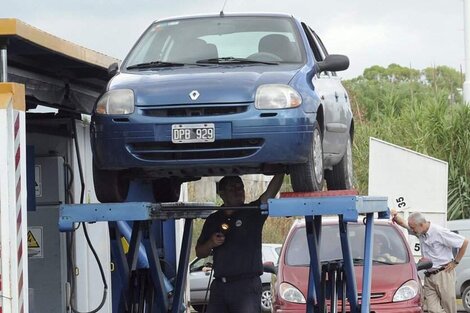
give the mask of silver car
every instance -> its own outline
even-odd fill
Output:
[[[460,262],[459,266],[456,267],[456,294],[457,298],[461,298],[463,306],[467,312],[470,312],[470,249],[467,249],[466,253]],[[447,226],[450,230],[459,234],[463,236],[468,239],[470,238],[470,219],[463,219],[461,220],[447,221]]]
[[[193,309],[199,312],[204,312],[205,306],[208,302],[210,292],[209,291],[210,284],[209,279],[211,276],[212,256],[204,258],[195,258],[190,264],[190,276],[189,280],[190,286],[190,301]],[[271,278],[271,274],[265,272],[261,277],[261,279],[263,288],[261,300],[261,306],[262,312],[271,312],[271,291],[270,286]],[[263,263],[268,261],[272,262],[277,266],[282,244],[262,244],[262,253]]]

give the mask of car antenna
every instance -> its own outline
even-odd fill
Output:
[[[227,2],[227,0],[225,0],[222,8],[220,12],[220,17],[224,17],[224,9]]]

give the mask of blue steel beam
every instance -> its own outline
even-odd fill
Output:
[[[363,281],[362,291],[361,308],[361,313],[366,313],[370,312],[370,301],[372,268],[373,264],[372,260],[373,256],[373,249],[372,244],[373,242],[374,214],[369,212],[366,216],[365,242],[364,253]]]

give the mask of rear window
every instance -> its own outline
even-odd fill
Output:
[[[373,256],[374,264],[401,264],[409,262],[407,247],[396,229],[387,225],[374,225],[374,243]],[[339,229],[338,225],[324,225],[322,229],[320,255],[321,261],[329,261],[343,259],[339,235]],[[286,264],[293,266],[308,266],[310,259],[307,247],[305,226],[296,230],[289,244],[286,254]],[[348,227],[348,235],[352,253],[355,264],[359,265],[363,262],[364,248],[364,240],[365,226],[361,224],[350,224]]]

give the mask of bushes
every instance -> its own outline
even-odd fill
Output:
[[[389,68],[373,67],[373,71],[366,69],[363,76],[344,82],[351,98],[355,118],[354,163],[359,192],[366,194],[368,178],[368,151],[369,137],[372,136],[449,162],[449,182],[448,219],[470,218],[470,107],[462,104],[462,98],[457,88],[460,74],[455,70],[445,67],[429,68],[422,71],[420,75],[416,75],[417,70],[409,69],[410,73],[406,74],[407,68],[399,68],[401,75],[396,75],[397,66],[392,64]]]

